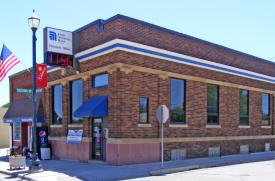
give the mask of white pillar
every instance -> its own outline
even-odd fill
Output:
[[[12,139],[13,141],[12,134],[12,125],[10,125],[9,130],[9,148],[12,148]]]

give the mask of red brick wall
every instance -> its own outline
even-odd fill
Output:
[[[249,119],[251,128],[239,128],[239,89],[220,86],[220,112],[219,116],[221,128],[206,128],[207,117],[206,108],[207,96],[206,83],[188,80],[186,80],[186,121],[189,128],[179,128],[169,127],[170,119],[165,126],[165,135],[169,137],[184,137],[213,136],[233,136],[256,135],[271,135],[271,129],[261,128],[261,92],[249,91]],[[115,122],[120,129],[120,133],[119,137],[126,138],[146,138],[159,137],[158,131],[159,127],[155,116],[157,107],[161,104],[165,104],[170,106],[170,93],[169,95],[170,80],[166,78],[166,81],[161,80],[164,86],[159,88],[160,78],[156,75],[134,71],[134,72],[127,74],[123,72],[120,72],[120,83],[118,88],[120,97],[119,104],[116,108],[117,114],[119,117],[119,122]],[[150,114],[149,119],[149,123],[153,126],[150,128],[138,127],[139,119],[139,96],[144,96],[149,97],[150,104],[149,109]],[[162,97],[158,96],[162,91]],[[111,114],[108,118],[112,120]],[[158,101],[161,97],[162,101]]]
[[[249,145],[249,151],[250,153],[255,152],[264,152],[265,150],[265,143],[270,143],[271,145],[271,150],[275,150],[275,140],[273,139],[267,139],[263,140],[252,140],[230,141],[216,141],[200,142],[196,142],[174,143],[168,143],[164,144],[164,148],[165,150],[164,154],[165,160],[170,160],[171,158],[171,150],[174,149],[186,149],[188,158],[203,157],[207,157],[208,155],[208,148],[211,147],[216,147],[220,146],[220,154],[222,155],[226,155],[239,154],[240,152],[240,146],[243,145]]]
[[[27,97],[27,94],[25,93],[20,93],[16,92],[16,88],[32,89],[32,74],[30,72],[26,71],[22,72],[24,73],[20,73],[16,75],[10,77],[10,102],[13,102],[13,100],[18,99],[19,99]]]
[[[110,40],[118,38],[135,42],[151,46],[168,50],[203,59],[228,65],[245,69],[264,74],[272,76],[275,76],[275,64],[268,63],[261,61],[261,59],[246,55],[242,53],[230,50],[230,49],[215,45],[186,35],[176,33],[172,33],[165,30],[161,30],[155,27],[148,25],[143,24],[134,20],[131,20],[121,17],[110,21],[104,25],[104,30],[100,32],[97,32],[97,25],[95,24],[82,30],[78,32],[79,42],[79,46],[78,51],[82,51]]]
[[[150,122],[153,122],[155,116],[154,112],[159,104],[164,104],[169,105],[169,79],[163,80],[156,75],[137,72],[127,74],[123,72],[116,71],[109,75],[109,84],[108,89],[104,88],[91,89],[91,78],[83,82],[84,90],[83,102],[87,99],[87,89],[90,93],[88,97],[109,94],[109,118],[116,120],[118,128],[114,128],[116,137],[121,137],[119,129],[123,123],[122,116],[130,119],[137,118],[138,102],[138,96],[148,96],[150,99]],[[157,69],[164,70],[186,75],[191,75],[199,77],[203,75],[204,78],[254,87],[257,88],[264,88],[270,90],[274,90],[274,85],[268,83],[218,72],[203,69],[181,64],[172,63],[167,61],[119,51],[111,54],[102,56],[89,61],[82,62],[80,66],[82,72],[110,64],[120,62]],[[195,129],[191,135],[199,135],[212,134],[207,130],[194,131],[198,128],[205,125],[206,121],[206,83],[190,81],[186,80],[187,90],[187,96],[186,98],[189,103],[186,104],[187,114],[187,120]],[[239,89],[235,88],[220,86],[220,124],[224,127],[238,127],[239,115]],[[270,134],[269,129],[259,129],[261,116],[261,93],[250,91],[250,117],[252,125],[252,132],[256,134]],[[63,88],[63,120],[66,126],[69,117],[69,100],[69,82]],[[245,133],[249,135],[253,134],[244,129],[232,132],[230,130],[226,131],[219,129],[222,131],[215,131],[215,135],[242,135]],[[68,75],[61,76],[59,70],[48,74],[50,81],[55,80],[72,75],[74,71],[68,71]],[[51,107],[50,88],[45,92],[48,94],[47,101]],[[137,123],[130,122],[123,125],[125,127],[137,125]],[[127,110],[120,114],[120,110]],[[159,134],[155,132],[150,136]],[[64,136],[67,131],[64,131],[62,135]],[[51,116],[47,116],[47,119],[51,119]],[[149,128],[137,128],[141,130]],[[45,112],[51,113],[50,109]],[[134,109],[129,110],[127,106]],[[198,124],[195,120],[201,121]],[[56,131],[52,134],[58,134]],[[116,110],[116,113],[111,112]],[[129,120],[125,119],[126,123]],[[112,134],[112,129],[109,133]],[[110,126],[115,123],[112,122]]]
[[[12,103],[14,100],[19,99],[30,97],[32,100],[32,94],[22,93],[16,92],[16,88],[32,89],[32,73],[31,69],[30,72],[26,70],[23,71],[18,73],[11,76],[10,77],[9,82],[10,80],[10,102]],[[20,150],[21,149],[28,146],[28,126],[30,126],[33,124],[31,123],[22,123],[21,126],[21,141],[13,141],[13,145],[20,146]],[[46,97],[45,89],[43,89],[43,91],[44,92],[37,94],[41,96],[42,103],[45,109],[45,107],[44,97]],[[46,124],[44,121],[43,125]]]
[[[160,138],[160,127],[155,117],[158,105],[163,104],[170,106],[170,77],[163,79],[158,75],[151,73],[145,73],[141,71],[135,71],[127,73],[118,69],[109,74],[109,83],[108,87],[96,88],[91,87],[91,75],[83,77],[83,102],[92,96],[109,95],[108,112],[108,125],[110,138]],[[97,32],[96,24],[78,32],[79,41],[78,52],[106,42],[116,38],[123,39],[164,49],[232,66],[241,68],[260,73],[275,76],[273,64],[266,63],[254,57],[246,55],[210,44],[200,40],[175,34],[136,22],[127,20],[123,17],[106,23],[102,32]],[[275,123],[274,122],[274,106],[275,102],[273,96],[272,121],[272,128],[262,128],[261,111],[261,92],[249,90],[249,116],[250,128],[239,128],[239,89],[234,87],[220,86],[219,111],[219,121],[222,128],[206,128],[207,114],[206,110],[207,92],[207,83],[191,80],[186,80],[186,120],[188,127],[184,128],[180,127],[169,127],[170,119],[165,125],[165,136],[170,138],[179,137],[243,136],[256,135],[267,135],[274,134]],[[215,71],[200,68],[127,52],[119,51],[98,57],[80,63],[80,73],[86,72],[101,67],[116,63],[121,63],[143,67],[197,77],[261,89],[275,91],[274,84]],[[271,142],[271,149],[275,150],[275,144],[274,140],[241,140],[237,141],[223,141],[168,143],[165,144],[165,158],[170,159],[171,149],[182,148],[187,148],[187,157],[207,156],[209,146],[221,146],[221,154],[225,155],[230,154],[239,153],[239,146],[242,144],[249,144],[251,152],[259,151],[263,151],[265,142]],[[70,119],[70,99],[69,82],[63,82],[63,127],[50,127],[50,136],[66,136]],[[139,127],[139,96],[144,96],[149,97],[149,122],[152,127]],[[45,102],[46,122],[51,124],[51,89],[45,90]],[[66,75],[61,75],[61,70],[48,73],[48,82],[54,81],[77,74],[74,70],[67,70]],[[83,126],[84,132],[84,137],[89,137],[92,135],[91,122],[88,118],[84,118]]]
[[[157,106],[161,104],[170,105],[170,78],[164,79],[155,74],[134,71],[129,73],[117,70],[109,74],[109,83],[108,87],[98,88],[91,88],[91,76],[83,79],[83,102],[89,97],[101,95],[109,95],[109,102],[108,125],[110,138],[159,138],[160,127],[155,117]],[[221,128],[206,128],[206,123],[207,119],[206,114],[206,83],[190,80],[186,80],[186,116],[187,128],[179,128],[169,127],[169,119],[165,127],[165,137],[194,137],[217,136],[237,136],[260,135],[268,135],[272,134],[272,128],[261,128],[261,92],[249,91],[250,98],[249,115],[251,128],[239,128],[239,89],[226,86],[220,86],[220,113],[219,117]],[[175,63],[125,52],[119,51],[107,55],[101,56],[89,61],[86,61],[80,64],[80,72],[85,72],[97,68],[118,62],[140,66],[187,75],[206,78],[223,82],[231,83],[269,90],[274,90],[273,84],[213,71]],[[171,149],[190,147],[187,154],[188,157],[207,156],[209,146],[221,145],[221,154],[228,154],[239,153],[239,146],[245,141],[224,141],[222,142],[200,142],[178,143],[167,143],[166,159],[170,159]],[[68,128],[70,109],[69,83],[63,85],[63,128],[51,128],[50,136],[66,136]],[[150,101],[149,109],[150,114],[149,121],[152,127],[138,127],[139,115],[139,96],[148,96]],[[51,81],[74,75],[74,71],[68,71],[67,75],[61,76],[60,71],[50,72],[48,76]],[[83,125],[84,137],[92,135],[91,122],[85,117]],[[249,140],[251,153],[260,149],[257,143],[264,144],[262,140]],[[46,102],[51,103],[51,89],[47,89],[47,93]],[[47,116],[47,121],[51,121],[51,116]],[[271,141],[272,148],[274,148],[274,141]],[[50,111],[45,111],[50,115]]]
[[[10,80],[9,78],[10,84],[10,102],[12,103],[14,100],[19,99],[26,98],[28,95],[25,93],[20,93],[16,92],[16,88],[32,89],[32,75],[30,72],[26,71],[23,72],[18,74],[10,76]],[[23,123],[22,125],[21,123],[21,141],[13,141],[12,145],[17,146],[19,146],[19,153],[23,147],[27,147],[28,139],[28,132],[27,128],[28,124],[27,123]]]

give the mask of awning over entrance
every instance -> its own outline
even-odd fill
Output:
[[[74,116],[77,117],[94,116],[107,116],[108,114],[108,96],[98,96],[96,97],[92,97],[90,98],[86,101],[74,112]]]
[[[32,119],[33,113],[33,103],[31,98],[24,98],[22,99],[18,99],[13,101],[10,106],[4,117],[4,123],[15,123],[32,122],[33,118]],[[44,120],[44,114],[42,102],[39,95],[38,97],[37,95],[37,109],[36,107],[37,113],[37,122],[43,122]]]

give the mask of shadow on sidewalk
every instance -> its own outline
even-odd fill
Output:
[[[44,171],[47,172],[47,171],[54,172],[58,174],[64,174],[73,178],[81,180],[90,180],[94,181],[101,180],[117,180],[133,178],[140,178],[150,176],[149,172],[152,168],[148,168],[147,164],[128,165],[120,166],[105,165],[89,163],[82,163],[77,161],[59,160],[42,160],[41,163],[42,166]],[[156,163],[152,163],[153,165]]]
[[[9,162],[9,157],[7,156],[0,156],[0,161],[7,162]]]

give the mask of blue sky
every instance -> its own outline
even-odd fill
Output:
[[[0,84],[0,106],[9,102],[9,76],[26,68],[32,66],[32,33],[28,25],[27,20],[32,14],[32,9],[35,9],[38,16],[41,20],[40,26],[37,32],[37,63],[43,63],[43,28],[47,26],[66,30],[73,31],[97,19],[106,19],[117,14],[122,14],[170,29],[202,39],[215,43],[265,59],[270,60],[275,62],[275,34],[275,1],[271,0],[229,0],[171,0],[167,1],[161,0],[118,0],[114,1],[108,0],[104,1],[82,0],[24,0],[11,0],[1,2],[0,21],[1,19],[0,38],[1,47],[4,42],[10,50],[20,59],[21,63],[14,67]]]

